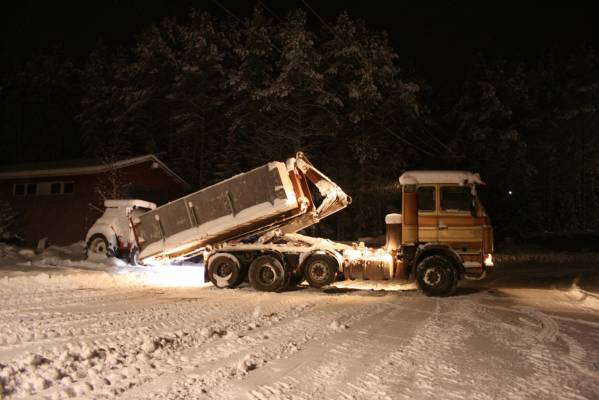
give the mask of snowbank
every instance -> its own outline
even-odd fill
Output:
[[[588,309],[595,310],[599,310],[599,294],[588,291],[583,289],[579,287],[579,278],[577,278],[569,289],[566,293],[569,298],[577,302],[581,306]]]
[[[28,293],[89,288],[95,289],[134,286],[170,286],[187,287],[204,285],[204,270],[203,265],[190,264],[183,265],[139,266],[132,266],[119,259],[102,257],[90,259],[85,259],[85,252],[83,241],[66,247],[51,246],[39,254],[32,250],[15,247],[0,243],[0,292],[5,293]]]

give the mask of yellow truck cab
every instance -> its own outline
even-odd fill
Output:
[[[479,175],[468,171],[407,171],[399,179],[402,190],[402,205],[401,228],[394,230],[400,237],[392,238],[392,242],[399,243],[398,257],[401,268],[417,280],[422,290],[431,295],[444,295],[453,293],[458,280],[464,277],[480,279],[493,267],[492,255],[493,251],[493,230],[489,219],[477,193],[477,185],[484,185]]]

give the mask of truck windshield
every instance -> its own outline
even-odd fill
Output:
[[[471,212],[473,209],[473,204],[469,186],[465,186],[441,187],[441,210],[449,212]]]

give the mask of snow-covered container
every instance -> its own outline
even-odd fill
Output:
[[[272,162],[245,173],[240,174],[164,205],[133,219],[132,224],[139,250],[139,256],[142,261],[152,258],[173,258],[188,257],[201,251],[205,246],[250,236],[283,227],[284,233],[298,231],[319,221],[319,219],[345,207],[349,203],[349,199],[342,190],[312,166],[302,154],[298,153],[297,158],[292,158],[285,162]],[[315,184],[325,199],[320,207],[315,207],[307,184],[309,180]]]

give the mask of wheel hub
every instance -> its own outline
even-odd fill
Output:
[[[95,239],[97,240],[94,240],[91,246],[91,249],[93,253],[98,254],[105,254],[106,252],[106,247],[104,241],[100,239]]]
[[[442,278],[442,274],[439,268],[438,267],[434,267],[434,268],[427,269],[424,275],[424,281],[427,285],[431,286],[435,286],[439,284],[441,282]]]
[[[320,262],[315,262],[317,263],[312,264],[310,268],[310,273],[313,278],[314,279],[318,281],[323,281],[327,279],[329,274],[328,268],[325,264]]]
[[[276,275],[275,271],[273,267],[269,265],[265,265],[261,267],[259,274],[260,280],[263,284],[268,285],[272,284],[274,282]]]
[[[221,277],[225,277],[229,276],[232,272],[232,268],[226,263],[222,263],[217,266],[216,271],[217,275]]]

